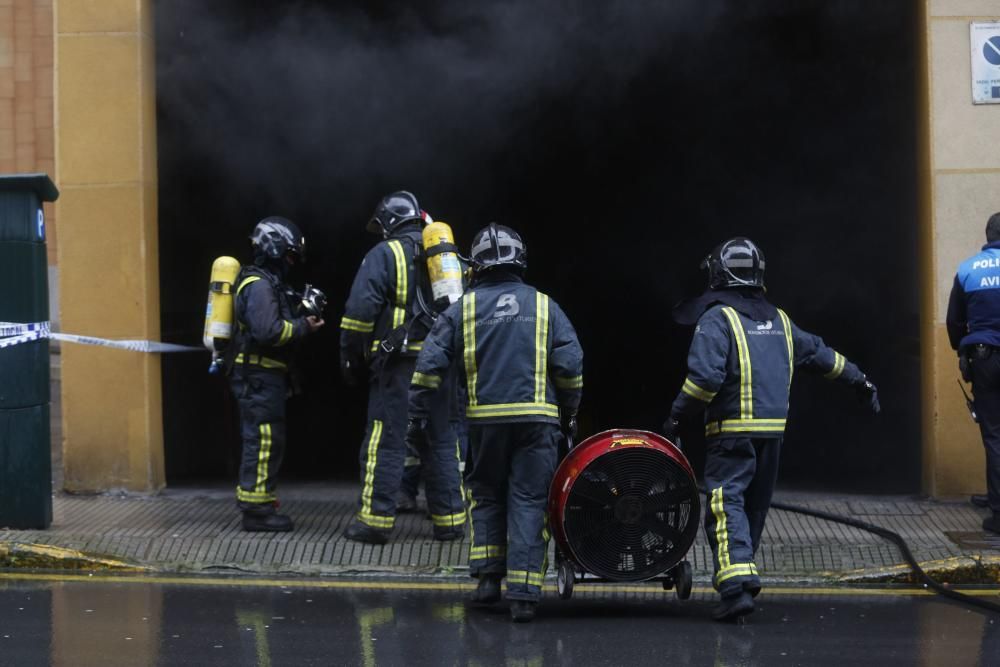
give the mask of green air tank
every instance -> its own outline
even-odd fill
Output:
[[[52,519],[49,341],[45,337],[20,344],[0,348],[0,528],[48,528]],[[45,225],[42,202],[55,201],[59,192],[46,174],[0,175],[0,323],[47,323],[49,319]],[[9,328],[0,335],[0,346],[11,340]]]

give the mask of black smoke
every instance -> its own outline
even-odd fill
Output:
[[[583,424],[592,430],[624,425],[656,429],[682,381],[689,332],[668,321],[673,303],[702,289],[698,262],[717,242],[735,234],[751,236],[767,252],[769,294],[802,327],[820,334],[868,372],[883,390],[885,413],[878,421],[864,415],[847,390],[808,377],[796,382],[783,466],[786,483],[890,491],[915,490],[919,483],[919,414],[916,258],[916,11],[902,3],[822,0],[630,2],[288,2],[259,7],[235,0],[174,0],[156,5],[163,338],[191,342],[200,338],[201,312],[211,259],[220,254],[246,255],[246,236],[256,220],[272,213],[292,218],[308,231],[310,279],[331,294],[329,325],[306,350],[308,394],[290,403],[291,435],[287,471],[302,476],[354,476],[365,399],[339,384],[336,323],[353,274],[374,238],[362,232],[377,198],[398,187],[412,190],[431,214],[452,224],[463,246],[484,223],[497,220],[521,230],[529,246],[529,279],[560,302],[577,327],[587,355]],[[226,390],[203,374],[203,359],[164,358],[164,393],[168,472],[172,481],[198,475],[231,476],[238,446],[231,421],[219,416]],[[696,429],[690,429],[688,451],[697,464],[701,447]]]

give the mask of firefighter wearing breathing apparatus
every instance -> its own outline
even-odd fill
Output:
[[[346,384],[359,384],[367,374],[369,393],[366,428],[360,454],[362,488],[357,515],[344,533],[348,539],[377,544],[385,544],[394,526],[397,500],[407,454],[407,394],[418,354],[437,313],[435,295],[431,288],[422,229],[429,216],[422,212],[413,194],[401,190],[381,199],[366,229],[382,235],[384,239],[369,251],[356,274],[341,323],[341,370]],[[441,393],[429,407],[425,443],[412,440],[410,449],[422,450],[428,507],[433,521],[434,539],[453,540],[464,537],[465,510],[454,429],[450,419],[455,393],[455,384],[443,377]]]
[[[480,580],[471,600],[487,604],[500,600],[500,580],[506,576],[512,617],[517,622],[531,621],[541,594],[549,535],[546,514],[548,491],[557,462],[561,431],[573,433],[582,390],[582,350],[570,321],[553,300],[522,281],[527,262],[525,247],[519,235],[508,227],[492,224],[476,234],[471,251],[473,282],[465,294],[438,317],[419,357],[409,396],[409,431],[414,434],[424,430],[436,392],[453,365],[459,366],[466,385],[469,444],[467,479],[471,492],[472,538],[469,573]]]
[[[714,585],[722,597],[712,616],[717,620],[729,620],[751,613],[761,582],[754,561],[777,477],[779,455],[788,409],[789,392],[794,370],[800,368],[852,386],[876,415],[880,410],[876,388],[857,367],[817,337],[798,328],[785,313],[766,300],[764,282],[765,256],[748,238],[733,238],[716,247],[701,265],[709,274],[709,289],[701,296],[681,304],[674,311],[674,320],[685,325],[697,324],[688,356],[688,374],[663,427],[666,437],[675,441],[680,420],[687,416],[705,412],[706,458],[704,478],[707,490],[706,535],[713,552]]]
[[[277,513],[276,477],[281,465],[285,446],[285,403],[289,390],[289,370],[296,343],[323,325],[321,315],[322,303],[303,304],[303,295],[296,294],[287,283],[288,274],[293,266],[305,260],[305,240],[297,226],[285,218],[274,216],[259,221],[250,237],[254,259],[253,265],[244,267],[237,276],[233,310],[235,326],[227,360],[231,389],[239,404],[241,424],[242,452],[236,501],[243,514],[243,529],[249,531],[288,531],[293,529],[293,522],[288,516]]]

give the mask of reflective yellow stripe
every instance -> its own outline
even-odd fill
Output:
[[[414,372],[412,377],[411,384],[433,389],[437,389],[441,385],[442,379],[441,377],[426,374],[419,372]]]
[[[409,351],[413,352],[417,352],[422,351],[424,345],[424,341],[409,341],[403,349],[404,352]]]
[[[542,586],[544,579],[544,574],[539,572],[531,572],[520,570],[507,570],[507,583],[509,587],[512,584],[522,584],[527,585]]]
[[[247,491],[237,486],[236,496],[239,501],[258,504],[271,503],[276,500],[276,494],[272,493]]]
[[[266,489],[267,471],[271,448],[271,424],[261,424],[259,427],[260,448],[258,453],[257,474],[254,490],[257,493],[265,493]]]
[[[381,529],[390,529],[394,527],[394,517],[383,516],[371,514],[370,512],[361,511],[357,515],[358,520],[374,528]]]
[[[559,417],[559,410],[556,405],[547,403],[513,403],[509,404],[500,404],[468,406],[466,412],[467,419],[478,419],[494,417],[521,416],[540,416]]]
[[[784,311],[777,309],[782,322],[785,335],[789,361],[789,389],[791,385],[795,367],[794,358],[794,347],[792,331],[790,320]]]
[[[377,352],[378,349],[381,341],[379,340],[374,340],[372,343],[370,350],[372,353]]]
[[[408,289],[407,280],[407,270],[406,259],[401,242],[397,240],[393,240],[388,244],[394,255],[396,272],[396,291],[395,308],[393,312],[393,328],[397,327],[403,324],[405,320],[405,306],[407,302]]]
[[[252,354],[247,357],[247,364],[254,365],[270,369],[284,369],[288,367],[285,363],[255,354]],[[240,352],[235,359],[234,364],[244,364],[244,355]]]
[[[546,398],[547,383],[548,329],[549,298],[540,292],[536,292],[536,307],[535,372],[535,403],[544,403]]]
[[[464,512],[451,515],[430,515],[435,526],[442,527],[456,527],[464,525],[466,516]]]
[[[732,307],[724,307],[722,311],[729,321],[737,347],[740,369],[740,415],[742,419],[748,419],[753,417],[752,387],[752,375],[751,360],[743,326],[739,316]]]
[[[841,374],[844,368],[845,362],[845,358],[838,352],[834,351],[834,365],[831,371],[824,375],[824,378],[832,380],[838,378]]]
[[[477,386],[476,347],[475,322],[476,307],[475,303],[476,297],[475,291],[463,295],[463,333],[465,373],[467,382],[467,401],[470,408],[477,406]]]
[[[254,282],[261,280],[261,276],[250,276],[241,282],[236,290],[237,296],[241,290],[245,287]]]
[[[294,327],[292,323],[284,319],[283,324],[283,329],[276,346],[282,346],[288,343],[292,338],[294,331]]]
[[[503,558],[506,554],[507,550],[505,545],[487,545],[483,546],[473,546],[470,551],[470,558],[474,559],[489,558]]]
[[[689,396],[707,403],[712,401],[718,392],[711,392],[700,387],[689,378],[686,378],[681,390]]]
[[[561,389],[582,389],[583,385],[583,375],[567,378],[563,378],[558,376],[554,376],[553,379],[555,386]]]
[[[717,542],[717,557],[720,567],[720,571],[729,566],[728,536],[727,521],[724,509],[723,498],[723,491],[722,486],[712,490],[710,506],[713,514],[716,520],[715,534]]]
[[[340,325],[342,329],[364,333],[370,333],[374,331],[374,323],[352,319],[344,316],[341,321]]]
[[[758,572],[754,563],[740,563],[733,564],[719,570],[715,577],[715,582],[716,586],[729,579],[740,576],[758,576]]]
[[[706,436],[716,435],[721,433],[738,432],[783,432],[786,426],[786,419],[734,419],[732,420],[726,420],[710,422],[706,424],[705,431]]]
[[[371,516],[371,507],[375,472],[377,461],[378,448],[380,443],[383,427],[381,420],[374,420],[372,426],[372,430],[369,441],[366,462],[366,470],[362,493],[362,504],[359,518],[363,515]]]

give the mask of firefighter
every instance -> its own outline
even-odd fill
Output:
[[[876,415],[880,410],[876,388],[855,365],[814,336],[795,326],[786,314],[766,300],[764,282],[765,258],[760,249],[747,238],[733,238],[716,247],[701,265],[708,271],[709,288],[702,296],[681,304],[674,312],[675,321],[688,325],[697,323],[688,357],[688,374],[663,427],[665,436],[674,441],[681,418],[705,411],[707,507],[704,529],[714,556],[714,585],[722,597],[712,616],[717,620],[729,620],[751,613],[761,585],[754,557],[759,544],[777,476],[778,462],[788,409],[789,391],[794,369],[799,367],[853,387]]]
[[[987,497],[973,496],[973,503],[988,509],[991,513],[983,521],[982,526],[985,531],[1000,533],[1000,213],[994,213],[988,220],[986,228],[986,244],[979,253],[965,260],[958,268],[949,300],[946,321],[951,346],[958,352],[962,377],[973,384],[974,406],[986,452]]]
[[[409,432],[419,434],[425,427],[435,392],[452,365],[459,365],[466,387],[466,414],[469,436],[467,481],[471,494],[472,536],[469,573],[479,581],[472,601],[487,604],[499,601],[501,580],[506,577],[512,619],[518,622],[531,621],[541,594],[549,535],[546,514],[547,491],[556,467],[561,433],[575,432],[576,415],[582,392],[582,350],[570,321],[552,299],[522,281],[527,259],[524,245],[518,234],[508,227],[492,224],[477,233],[470,252],[474,275],[470,289],[438,318],[419,358],[410,391]]]
[[[366,428],[360,454],[362,486],[357,514],[344,533],[348,539],[375,544],[386,544],[395,523],[396,505],[406,458],[407,394],[417,357],[433,319],[426,309],[427,274],[421,232],[425,216],[413,194],[400,190],[381,199],[366,229],[384,238],[368,252],[355,277],[341,323],[341,369],[346,383],[355,385],[368,375],[369,393]],[[433,524],[433,537],[438,540],[455,540],[464,537],[465,509],[455,445],[457,439],[449,419],[454,393],[446,387],[428,409],[427,445],[424,449],[429,460],[424,460],[427,501]]]
[[[277,513],[276,480],[285,448],[285,402],[290,389],[289,369],[296,344],[307,335],[319,329],[324,323],[320,317],[299,312],[300,298],[287,283],[289,271],[296,265],[305,261],[305,240],[297,226],[285,218],[274,216],[261,220],[256,226],[251,237],[254,265],[244,267],[237,278],[234,305],[235,332],[229,363],[230,387],[239,404],[241,424],[242,452],[237,492],[237,504],[243,514],[242,524],[245,531],[291,531],[294,523],[288,516]]]

